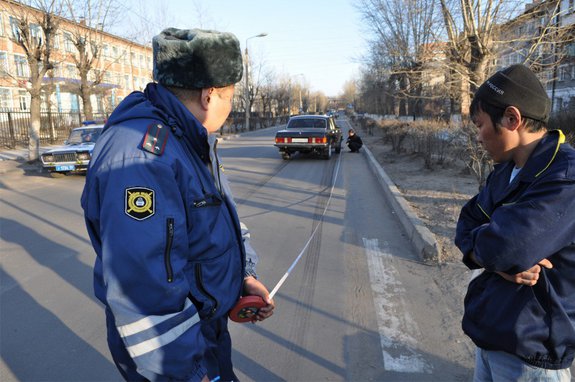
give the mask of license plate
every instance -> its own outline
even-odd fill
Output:
[[[71,171],[75,170],[75,166],[73,165],[58,165],[55,167],[56,171]]]
[[[306,138],[292,138],[292,143],[307,143],[308,141],[308,139]]]

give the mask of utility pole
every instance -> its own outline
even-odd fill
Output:
[[[260,33],[260,34],[252,36],[246,39],[245,50],[245,127],[249,132],[250,126],[250,120],[251,104],[249,88],[249,65],[248,44],[248,40],[254,38],[263,37],[267,36],[267,33]]]

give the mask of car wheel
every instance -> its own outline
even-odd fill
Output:
[[[61,178],[66,176],[66,172],[60,172],[52,171],[49,173],[52,178]]]
[[[331,157],[332,147],[331,143],[329,144],[328,145],[326,149],[325,149],[323,158],[327,160],[329,160]]]
[[[338,154],[341,152],[341,140],[335,148],[335,153]]]

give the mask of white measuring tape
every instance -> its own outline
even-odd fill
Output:
[[[252,295],[242,297],[229,313],[229,316],[232,321],[239,322],[245,322],[252,321],[258,310],[266,305],[265,301],[259,296]],[[299,261],[309,246],[323,220],[329,206],[339,171],[342,156],[340,154],[338,160],[334,174],[328,200],[327,201],[323,212],[319,220],[310,237],[297,257],[270,293],[269,297],[271,300],[283,284],[293,269]]]
[[[332,179],[332,185],[330,191],[329,197],[319,221],[305,245],[295,260],[288,269],[270,293],[270,299],[272,299],[279,289],[283,284],[295,266],[308,248],[318,229],[323,220],[329,206],[333,193],[339,170],[342,155],[339,156],[334,175]]]

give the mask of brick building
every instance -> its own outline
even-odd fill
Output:
[[[575,110],[575,0],[566,0],[554,1],[536,0],[525,5],[525,10],[515,18],[502,26],[503,41],[506,41],[497,58],[497,69],[519,63],[533,64],[542,82],[546,84],[547,92],[551,99],[554,113],[567,109]]]
[[[50,60],[54,67],[43,77],[42,96],[42,109],[60,112],[82,112],[82,101],[80,97],[80,79],[78,66],[74,57],[78,57],[78,50],[74,43],[78,36],[90,36],[89,46],[96,49],[98,53],[88,74],[89,83],[92,88],[91,105],[95,116],[107,116],[123,98],[134,90],[142,90],[152,79],[152,46],[145,46],[102,31],[101,26],[95,27],[88,26],[85,22],[75,22],[62,18],[58,18],[59,24],[52,43],[52,52]],[[28,15],[30,35],[41,44],[43,36],[42,29],[34,20],[40,20],[41,11],[13,1],[0,0],[0,111],[28,111],[30,106],[30,94],[26,89],[29,85],[30,69],[26,55],[22,47],[17,43],[18,35],[18,22]]]

